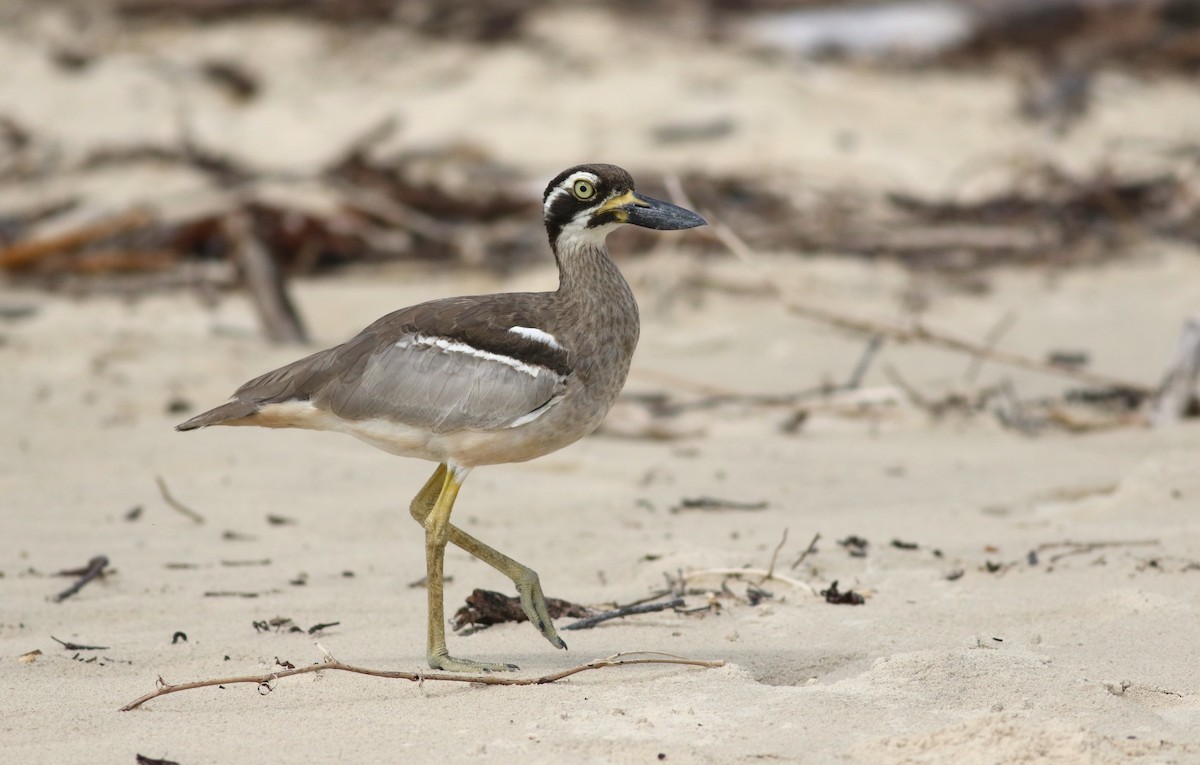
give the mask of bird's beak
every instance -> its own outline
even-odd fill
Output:
[[[609,201],[605,208],[617,211],[620,218],[625,222],[645,228],[657,230],[679,230],[705,225],[706,221],[698,215],[684,208],[630,191]]]

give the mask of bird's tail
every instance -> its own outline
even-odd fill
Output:
[[[259,404],[255,402],[236,399],[194,417],[176,426],[176,431],[188,431],[212,425],[227,424],[237,424],[236,421],[242,420],[257,413],[259,409]]]

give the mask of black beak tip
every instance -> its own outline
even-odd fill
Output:
[[[638,195],[638,199],[642,204],[625,207],[629,223],[654,230],[681,230],[706,225],[705,219],[691,211],[664,201]]]

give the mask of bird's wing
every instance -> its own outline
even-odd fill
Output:
[[[349,420],[384,418],[442,433],[465,429],[490,430],[514,426],[551,404],[565,389],[566,377],[546,367],[530,363],[508,355],[481,349],[461,340],[410,333],[364,357],[364,363],[351,378],[344,378],[322,388],[312,403]]]
[[[256,378],[239,388],[231,402],[223,407],[230,415],[249,416],[266,404],[305,401],[349,420],[383,418],[442,433],[465,429],[492,430],[523,424],[550,408],[564,394],[571,371],[568,353],[553,341],[553,335],[528,331],[534,322],[524,302],[511,295],[500,306],[489,297],[437,301],[396,312],[380,319],[347,343],[315,354]],[[201,422],[201,414],[194,426],[235,419],[228,415]]]

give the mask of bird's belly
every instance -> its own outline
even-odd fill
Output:
[[[337,429],[389,453],[451,464],[464,467],[527,461],[563,448],[593,431],[603,418],[605,410],[597,408],[571,408],[559,406],[526,425],[494,430],[461,430],[445,433],[432,433],[425,429],[383,419],[341,421]]]
[[[244,423],[268,427],[287,427],[338,432],[349,434],[370,445],[392,454],[452,464],[463,467],[526,461],[561,449],[593,431],[603,419],[611,402],[582,395],[582,391],[574,390],[536,419],[522,425],[492,430],[460,430],[443,433],[432,432],[426,428],[384,418],[345,420],[304,400],[265,405],[253,418],[247,418]]]

